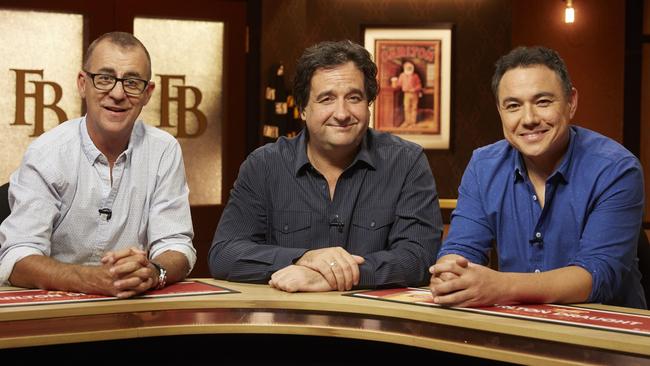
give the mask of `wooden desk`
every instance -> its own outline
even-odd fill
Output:
[[[284,293],[262,285],[241,284],[214,280],[204,280],[241,292],[234,294],[208,295],[150,299],[139,299],[48,305],[37,305],[0,308],[0,349],[123,339],[139,339],[147,337],[210,334],[256,334],[318,336],[384,342],[507,362],[531,364],[606,364],[615,365],[650,364],[650,337],[525,320],[513,319],[441,308],[432,308],[344,296],[339,293]],[[595,305],[598,309],[623,309]],[[649,311],[626,311],[650,315]]]

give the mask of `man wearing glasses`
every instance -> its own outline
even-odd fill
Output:
[[[150,56],[142,43],[129,33],[115,32],[102,35],[89,46],[77,82],[78,89],[86,104],[87,116],[65,122],[42,135],[30,145],[19,168],[11,175],[9,194],[12,213],[0,226],[0,285],[9,283],[14,286],[72,291],[109,295],[125,298],[181,280],[190,272],[197,258],[192,242],[193,234],[183,160],[179,143],[167,133],[136,120],[153,93]]]

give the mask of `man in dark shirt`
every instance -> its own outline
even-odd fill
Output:
[[[444,305],[471,306],[517,303],[554,303],[595,302],[639,308],[646,307],[636,255],[643,208],[643,175],[638,159],[618,143],[593,131],[569,124],[577,108],[578,92],[572,85],[565,63],[555,51],[542,47],[519,47],[497,61],[492,85],[503,127],[505,139],[475,151],[462,179],[457,206],[452,215],[450,231],[440,252],[437,264],[432,267],[431,289],[436,303]],[[493,241],[497,243],[499,272],[485,266]]]
[[[213,277],[234,281],[264,283],[285,291],[326,291],[393,286],[412,286],[425,284],[428,280],[427,268],[434,260],[440,244],[442,224],[434,178],[421,147],[394,136],[369,129],[369,106],[378,93],[377,69],[365,48],[349,41],[321,43],[307,49],[298,62],[294,85],[294,95],[306,127],[295,139],[282,138],[253,152],[242,165],[238,177],[218,226],[209,255],[209,266]]]

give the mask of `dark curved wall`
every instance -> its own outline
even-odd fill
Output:
[[[566,3],[562,1],[516,0],[439,0],[435,1],[413,0],[275,0],[262,2],[261,47],[261,84],[266,85],[267,70],[273,62],[284,61],[288,77],[292,75],[293,65],[305,47],[324,40],[352,39],[362,44],[361,25],[422,25],[438,23],[453,23],[451,146],[450,150],[428,150],[427,154],[442,198],[455,198],[462,174],[474,148],[502,139],[501,127],[489,85],[495,60],[514,46],[539,44],[557,49],[566,61],[580,96],[575,123],[595,130],[622,142],[623,133],[623,111],[625,39],[625,2],[617,0],[575,1],[576,23],[570,25],[563,23],[563,13]]]
[[[428,150],[427,155],[437,182],[440,198],[455,198],[462,173],[474,148],[496,141],[502,137],[500,124],[489,85],[493,64],[500,55],[508,51],[511,43],[511,2],[504,0],[478,1],[472,0],[442,0],[436,1],[402,0],[385,1],[369,0],[312,0],[306,1],[284,0],[262,1],[261,52],[261,76],[265,79],[272,64],[280,61],[284,62],[289,80],[293,73],[295,62],[305,48],[320,41],[329,40],[351,39],[362,44],[361,26],[404,25],[428,25],[438,23],[453,23],[452,87],[451,150]],[[263,79],[262,86],[268,81]]]
[[[615,0],[579,1],[573,2],[576,9],[576,22],[572,24],[563,23],[564,2],[558,1],[518,0],[513,2],[512,35],[512,46],[541,44],[556,49],[562,56],[570,72],[574,86],[578,89],[579,95],[578,109],[573,123],[595,130],[620,142],[623,140],[624,74],[625,48],[625,1]]]

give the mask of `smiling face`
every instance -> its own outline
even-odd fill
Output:
[[[341,65],[326,69],[322,68],[315,71],[311,79],[309,100],[301,115],[306,124],[309,134],[308,146],[311,151],[320,154],[338,153],[353,154],[359,146],[368,127],[369,121],[369,105],[365,92],[363,74],[352,61]]]
[[[555,72],[543,65],[535,65],[528,67],[518,67],[505,72],[498,86],[498,103],[497,107],[501,118],[504,135],[511,145],[521,152],[525,160],[532,161],[538,166],[554,169],[560,162],[569,142],[569,123],[576,110],[578,97],[577,91],[574,87],[569,96],[565,96],[560,78]]]
[[[91,77],[82,71],[78,74],[77,85],[81,96],[85,99],[87,110],[86,118],[89,135],[98,146],[110,141],[128,141],[133,126],[142,109],[148,102],[155,86],[151,82],[140,96],[130,96],[124,93],[122,82],[118,82],[111,91],[102,91],[95,88]],[[119,78],[132,77],[147,80],[151,77],[148,73],[149,65],[147,57],[143,49],[135,46],[125,48],[115,44],[108,40],[102,40],[95,48],[86,65],[86,71],[93,73],[109,74]]]

